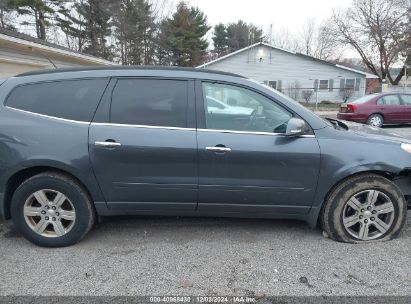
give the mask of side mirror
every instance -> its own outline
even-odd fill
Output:
[[[302,135],[306,133],[308,128],[304,120],[297,118],[291,118],[288,123],[287,126],[285,135],[288,136],[298,136]]]

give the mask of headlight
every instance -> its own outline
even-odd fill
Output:
[[[411,154],[411,144],[402,143],[401,146],[402,149],[407,152]]]

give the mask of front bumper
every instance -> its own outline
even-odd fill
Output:
[[[411,177],[407,176],[393,181],[400,189],[404,196],[407,202],[407,205],[408,209],[411,209]]]

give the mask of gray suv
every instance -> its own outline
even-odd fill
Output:
[[[0,88],[0,213],[4,219],[11,218],[24,236],[35,244],[52,247],[72,245],[81,240],[93,226],[97,216],[130,215],[208,216],[294,219],[306,221],[312,228],[320,224],[328,236],[337,241],[353,243],[392,239],[399,235],[406,223],[411,171],[411,141],[390,135],[378,129],[336,120],[324,120],[275,90],[237,75],[203,70],[168,68],[110,68],[59,70],[26,73],[3,81]]]

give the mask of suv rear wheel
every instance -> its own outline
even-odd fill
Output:
[[[14,223],[24,236],[32,242],[40,246],[51,247],[59,247],[72,245],[80,241],[92,227],[95,219],[95,213],[89,197],[82,186],[68,176],[58,173],[49,172],[40,174],[32,177],[21,184],[16,190],[13,196],[11,206],[11,213]]]
[[[359,175],[346,180],[334,189],[327,199],[322,216],[322,224],[324,231],[335,241],[354,243],[367,242],[379,240],[389,240],[398,236],[402,228],[406,224],[407,214],[407,207],[405,199],[398,187],[386,178],[376,175]]]

